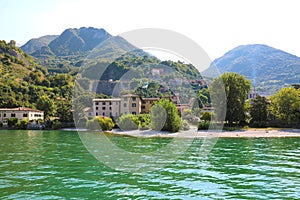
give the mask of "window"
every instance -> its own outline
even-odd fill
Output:
[[[142,104],[146,104],[146,101],[142,101]]]
[[[102,102],[102,105],[106,105],[106,102]]]
[[[109,110],[112,110],[112,107],[109,107]]]
[[[15,113],[11,113],[11,117],[15,117],[16,116]]]
[[[140,108],[144,109],[147,107],[143,106]]]
[[[1,118],[1,113],[0,116]]]
[[[3,117],[6,117],[6,113],[5,114],[4,112]]]
[[[23,117],[28,117],[28,114],[27,113],[23,113]]]
[[[95,105],[99,105],[99,102],[95,102]]]
[[[125,107],[127,107],[127,104],[125,103],[122,105]]]
[[[112,112],[110,112],[110,117],[112,117]]]
[[[136,103],[132,103],[132,107],[136,107]]]
[[[109,102],[109,105],[112,105],[112,102]]]
[[[136,101],[136,97],[132,97],[132,101]]]
[[[103,111],[102,115],[105,116],[105,113]]]
[[[102,110],[106,110],[106,107],[102,107]]]
[[[98,112],[96,112],[96,116],[98,116]]]
[[[136,112],[132,112],[133,115],[136,115]]]
[[[96,107],[96,110],[98,110],[98,107]]]

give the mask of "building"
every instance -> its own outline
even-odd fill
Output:
[[[4,126],[7,125],[7,119],[12,118],[16,118],[20,120],[27,119],[30,121],[44,120],[44,111],[23,107],[18,107],[20,108],[0,108],[0,120],[3,124]]]
[[[113,117],[119,117],[120,115],[121,98],[114,98],[112,99],[93,99],[93,110],[94,116],[98,116]]]
[[[141,112],[142,114],[149,113],[150,110],[152,105],[157,101],[160,99],[158,98],[142,98]]]
[[[142,109],[141,110],[142,104],[142,102],[139,96],[134,94],[126,94],[128,95],[123,95],[121,96],[121,100],[120,113],[125,114],[132,114],[136,115],[141,113]]]

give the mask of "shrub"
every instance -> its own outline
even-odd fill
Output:
[[[60,129],[62,126],[61,122],[57,120],[53,120],[55,121],[52,121],[52,125],[51,128],[54,129]]]
[[[185,130],[185,131],[190,129],[190,126],[187,120],[182,120],[180,129]]]
[[[19,120],[16,125],[16,128],[21,129],[27,129],[27,127],[29,123],[28,119],[22,119],[24,120]]]
[[[149,128],[150,122],[151,124],[150,115],[148,114],[141,114],[137,115],[137,116],[139,123],[139,128],[141,129],[145,129]]]
[[[198,126],[198,130],[208,130],[209,128],[210,122],[208,121],[203,121],[199,122]]]
[[[86,127],[91,130],[99,130],[101,128],[102,131],[112,130],[112,129],[114,126],[114,124],[111,118],[107,117],[95,117],[92,119],[87,121],[86,123]]]
[[[9,127],[13,127],[18,123],[18,119],[16,118],[10,118],[6,119],[8,120],[8,125]]]
[[[111,118],[107,117],[97,117],[99,124],[102,130],[105,131],[112,130],[112,128],[113,128],[115,124],[113,122]]]
[[[139,120],[137,116],[135,115],[130,114],[126,114],[126,115],[119,116],[121,117],[119,118],[117,123],[120,129],[125,130],[134,130],[138,129],[139,125]]]
[[[210,121],[212,117],[212,113],[208,112],[204,112],[201,116],[201,120],[208,121]]]

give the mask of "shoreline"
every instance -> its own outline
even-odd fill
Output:
[[[276,129],[268,129],[260,130],[251,130],[253,129],[247,130],[225,131],[215,131],[211,130],[207,131],[198,131],[195,129],[191,129],[187,131],[182,131],[175,133],[171,133],[162,131],[144,130],[124,131],[117,129],[112,130],[107,132],[114,135],[124,136],[141,137],[151,138],[149,137],[179,138],[203,138],[207,137],[226,138],[285,138],[300,137],[300,129],[284,129],[280,130]]]

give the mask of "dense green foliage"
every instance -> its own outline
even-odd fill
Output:
[[[67,74],[63,74],[49,75],[47,69],[34,62],[33,58],[24,53],[21,49],[15,46],[13,41],[7,44],[5,41],[0,41],[0,74],[1,72],[0,81],[0,108],[26,107],[39,109],[45,111],[46,119],[51,116],[62,117],[62,121],[72,121],[71,112],[73,83],[74,77]]]
[[[245,102],[247,98],[247,95],[250,89],[250,81],[246,79],[241,75],[234,73],[225,73],[217,78],[211,83],[210,88],[210,94],[214,95],[215,102],[214,107],[218,110],[224,112],[224,106],[226,106],[226,115],[225,120],[229,125],[238,124],[245,122]],[[223,95],[224,91],[226,96],[222,98],[218,96]],[[226,103],[224,104],[223,100],[226,100]]]
[[[137,116],[132,114],[123,114],[125,115],[121,115],[118,120],[117,124],[121,130],[137,130],[139,126],[139,120]]]
[[[93,130],[100,130],[105,131],[112,130],[112,128],[113,128],[115,124],[113,122],[111,118],[107,117],[95,117],[92,119],[87,121],[86,126],[88,129]]]
[[[257,96],[256,98],[252,100],[250,108],[250,112],[251,120],[250,122],[251,126],[258,127],[265,127],[268,119],[268,103],[266,98],[261,96]]]
[[[270,97],[271,103],[270,107],[271,111],[275,116],[277,118],[283,122],[289,125],[298,124],[299,126],[300,120],[300,90],[290,87],[288,88],[284,88],[277,92],[277,93]]]
[[[167,99],[160,99],[160,100],[156,102],[154,106],[151,107],[150,112],[150,116],[152,128],[155,130],[160,130],[172,132],[176,132],[179,130],[181,123],[181,119],[178,113],[178,111],[174,103],[171,101]]]

